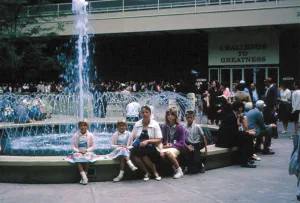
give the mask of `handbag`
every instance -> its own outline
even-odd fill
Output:
[[[146,130],[142,130],[141,134],[138,140],[137,138],[132,144],[133,147],[138,148],[140,147],[140,143],[144,141],[145,140],[149,139],[148,131]],[[144,147],[152,147],[152,145],[153,144],[149,143]]]

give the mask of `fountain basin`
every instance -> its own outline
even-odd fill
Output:
[[[53,156],[46,156],[41,153],[38,153],[33,156],[9,156],[3,150],[0,158],[0,182],[29,183],[72,183],[79,182],[80,176],[77,167],[73,164],[63,160],[67,153],[62,155],[56,154]],[[21,124],[5,123],[0,126],[2,149],[4,150],[3,140],[5,137],[5,133],[18,130],[22,130],[24,128],[39,129],[49,125],[54,129],[64,132],[71,128],[74,133],[77,129],[77,122],[70,117],[64,121],[57,122],[51,121],[36,122],[27,124]],[[90,181],[111,181],[119,172],[119,162],[116,160],[101,160],[91,164],[88,176]],[[213,145],[208,145],[208,154],[206,168],[208,170],[227,166],[232,164],[232,157],[236,150],[235,148],[231,149],[218,148]],[[96,129],[105,129],[112,134],[115,130],[116,121],[104,119],[98,120],[90,120],[89,122],[92,133]],[[172,175],[169,163],[162,163],[159,167],[161,175],[166,176]],[[126,166],[124,179],[134,179],[142,177],[143,174],[130,171]],[[204,128],[209,129],[213,138],[218,128],[217,126],[205,125]],[[134,123],[128,123],[129,130],[131,130]],[[68,144],[69,151],[71,151],[71,144]],[[70,134],[70,141],[73,134]],[[60,126],[69,126],[68,128]],[[107,146],[110,146],[107,141]]]
[[[74,183],[79,182],[80,176],[77,167],[73,164],[63,160],[64,156],[47,156],[43,157],[21,156],[0,156],[0,181],[3,182],[26,183]],[[102,160],[91,164],[88,176],[90,182],[111,181],[119,172],[119,162],[116,160]],[[208,155],[206,158],[206,170],[224,167],[234,164],[233,159],[232,159],[237,149],[236,147],[232,148],[219,148],[214,145],[208,145]],[[160,174],[164,176],[171,176],[172,169],[169,163],[163,162],[159,167]],[[125,180],[141,178],[143,174],[139,171],[135,172],[130,171],[128,167],[125,167]]]

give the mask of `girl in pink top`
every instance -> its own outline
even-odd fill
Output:
[[[226,87],[226,85],[222,83],[220,84],[220,88],[223,92],[223,95],[225,95],[227,99],[230,98],[230,94],[231,94],[229,89],[230,88]]]
[[[86,185],[88,182],[87,173],[89,166],[89,162],[93,162],[99,160],[100,157],[94,154],[93,151],[95,147],[95,144],[94,135],[88,131],[88,124],[86,120],[83,120],[78,122],[79,131],[78,131],[74,134],[73,139],[72,149],[74,152],[72,156],[65,159],[66,160],[77,164],[78,169],[82,178],[81,177],[80,183]]]

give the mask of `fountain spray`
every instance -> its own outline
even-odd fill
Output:
[[[84,98],[89,88],[89,66],[88,62],[89,52],[89,48],[88,44],[90,40],[89,39],[88,33],[89,29],[88,22],[88,18],[87,7],[88,3],[84,0],[73,0],[72,5],[72,11],[75,15],[74,26],[74,34],[78,36],[78,38],[76,44],[76,51],[78,73],[78,82],[77,86],[79,89],[79,117],[81,120],[84,116]]]

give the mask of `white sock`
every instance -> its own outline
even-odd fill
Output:
[[[122,170],[120,170],[119,175],[119,177],[123,177],[124,173],[124,171]]]
[[[81,173],[80,171],[80,174],[83,180],[86,180],[87,178],[86,174],[83,170]]]
[[[127,163],[131,170],[136,170],[137,169],[134,165],[131,160],[128,160]]]

